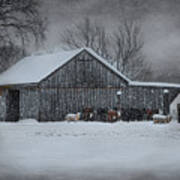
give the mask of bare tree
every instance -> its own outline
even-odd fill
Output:
[[[141,29],[140,25],[136,22],[131,20],[124,20],[120,25],[118,28],[114,33],[114,42],[114,61],[115,59],[117,69],[127,76],[128,77],[133,80],[147,80],[151,73],[151,66],[145,61],[145,57],[142,52],[142,50],[144,43],[142,38]]]
[[[39,2],[36,0],[0,0],[0,48],[6,48],[7,52],[11,48],[20,50],[21,49],[24,54],[24,50],[27,45],[34,40],[33,42],[37,45],[45,38],[45,33],[46,25],[44,19],[41,18],[39,11]],[[0,57],[1,59],[5,57],[5,54],[0,52]],[[9,54],[6,55],[9,56]]]
[[[109,57],[109,53],[108,44],[110,40],[108,34],[105,30],[105,29],[102,25],[98,25],[97,23],[89,19],[91,18],[86,17],[79,23],[75,24],[71,27],[70,28],[66,28],[64,32],[61,35],[61,41],[63,44],[65,49],[73,49],[77,48],[88,47],[92,49],[98,53],[100,55],[105,58],[107,58]]]
[[[13,45],[14,46],[6,46],[0,47],[0,72],[6,69],[12,64],[16,63],[17,61],[17,60],[21,59],[24,55],[25,54],[25,50],[21,50],[23,49],[17,46]]]
[[[142,50],[144,43],[142,39],[140,25],[133,21],[125,21],[122,23],[120,25],[114,33],[108,34],[105,28],[102,24],[93,22],[89,18],[85,18],[82,22],[76,24],[72,27],[66,29],[61,36],[61,39],[65,49],[72,49],[84,47],[89,47],[93,49],[97,53],[101,56],[107,59],[112,64],[117,67],[117,69],[128,77],[133,80],[147,80],[151,73],[151,68],[149,64],[144,60],[145,58],[142,53]]]

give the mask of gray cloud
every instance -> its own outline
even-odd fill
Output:
[[[49,27],[48,36],[46,44],[46,48],[53,48],[59,46],[60,42],[59,34],[63,31],[65,27],[69,27],[74,23],[80,21],[82,17],[89,16],[97,20],[105,25],[112,32],[119,22],[121,18],[125,16],[139,20],[142,24],[142,28],[145,41],[144,52],[146,56],[148,61],[151,61],[156,70],[158,64],[160,69],[166,69],[168,72],[168,69],[173,69],[176,63],[175,67],[180,66],[180,15],[179,11],[180,7],[180,1],[178,0],[134,0],[66,0],[43,0],[43,6],[42,10],[49,19]]]

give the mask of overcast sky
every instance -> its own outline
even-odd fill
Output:
[[[59,34],[63,31],[64,28],[70,26],[74,23],[80,21],[84,17],[88,16],[93,18],[102,23],[107,27],[109,31],[113,31],[117,25],[120,19],[124,16],[128,16],[140,21],[142,24],[142,29],[145,42],[144,51],[145,55],[147,56],[147,60],[153,62],[153,68],[167,68],[178,70],[180,71],[180,0],[42,0],[43,5],[42,9],[44,14],[48,17],[49,21],[48,37],[47,38],[46,47],[51,49],[58,46],[60,42]],[[158,65],[163,62],[163,65],[160,67]]]

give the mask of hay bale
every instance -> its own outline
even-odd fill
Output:
[[[156,125],[157,123],[160,124],[165,123],[169,123],[171,120],[172,119],[170,115],[164,115],[158,114],[154,114],[153,117],[153,121]]]

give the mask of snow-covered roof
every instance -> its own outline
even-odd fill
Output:
[[[144,82],[132,81],[120,72],[113,66],[108,63],[105,59],[101,57],[91,49],[89,48],[82,48],[78,49],[69,51],[61,51],[61,52],[42,55],[35,55],[27,57],[18,62],[6,71],[0,74],[0,85],[15,85],[20,84],[37,83],[39,82],[56,70],[61,67],[69,61],[74,57],[83,51],[86,51],[93,56],[111,70],[126,81],[132,86],[142,86],[153,87],[176,88],[180,88],[180,84],[165,83],[153,82]]]
[[[129,85],[134,86],[143,86],[147,87],[145,86],[150,87],[155,87],[170,88],[180,88],[180,84],[170,83],[155,82],[141,82],[135,81],[131,81],[130,80]]]
[[[85,50],[88,52],[98,60],[124,79],[129,82],[130,80],[118,71],[112,66],[106,62],[106,60],[99,56],[92,50],[88,48],[80,48],[82,49],[78,49],[69,51],[62,51],[57,53],[42,55],[35,55],[27,57],[18,62],[6,71],[0,74],[0,85],[14,85],[18,84],[37,83],[41,81],[41,80],[45,78],[57,69],[59,68],[69,61],[75,56],[79,54],[81,52]]]
[[[82,51],[82,49],[78,49],[78,50],[69,51],[65,51],[57,53],[52,54],[40,55],[26,57],[18,62],[6,71],[1,74],[0,75],[0,85],[7,85],[18,84],[33,83],[37,83],[54,71],[58,68],[60,67],[73,57]]]

